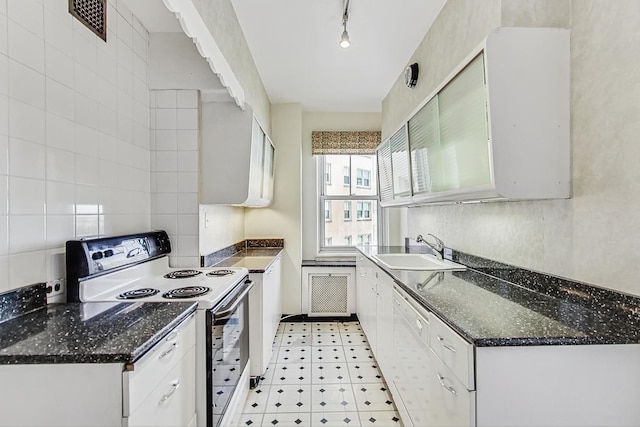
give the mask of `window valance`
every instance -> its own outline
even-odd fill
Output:
[[[337,154],[375,154],[375,149],[381,142],[381,131],[312,131],[312,154],[316,155]]]

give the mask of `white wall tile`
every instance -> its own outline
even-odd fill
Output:
[[[177,108],[198,108],[198,90],[178,90],[177,93]]]
[[[104,105],[100,104],[98,106],[98,121],[99,125],[98,128],[100,132],[108,134],[112,136],[117,136],[118,129],[117,124],[117,115],[116,111]]]
[[[133,59],[133,74],[134,78],[141,80],[146,83],[147,81],[147,65],[145,61],[141,58],[134,54]]]
[[[177,174],[172,172],[168,173],[162,172],[153,172],[152,178],[155,182],[155,191],[158,193],[177,193],[178,183]]]
[[[9,256],[0,256],[0,292],[4,292],[11,289],[9,278]]]
[[[80,124],[94,128],[98,128],[98,102],[76,92],[75,95],[75,121]]]
[[[177,109],[177,129],[198,130],[198,109]]]
[[[134,122],[134,144],[143,148],[146,150],[150,150],[150,137],[151,133],[147,125],[142,125]]]
[[[3,54],[0,54],[0,94],[8,95],[9,91],[9,60],[7,56]]]
[[[114,136],[103,133],[100,133],[99,138],[99,159],[115,161],[119,160],[118,159],[118,140]]]
[[[27,178],[13,177],[9,177],[9,213],[12,215],[43,215],[45,212],[45,180],[40,180]]]
[[[9,98],[5,95],[0,95],[0,134],[5,135],[9,135]]]
[[[46,244],[48,248],[53,248],[63,246],[67,240],[74,238],[75,230],[74,215],[47,215],[46,220]]]
[[[179,172],[197,172],[198,170],[199,157],[197,151],[177,151],[177,164]]]
[[[180,150],[198,150],[199,139],[197,130],[177,130],[177,136],[178,146]]]
[[[27,252],[32,251],[39,250],[45,247],[46,243],[45,224],[45,215],[10,215],[9,220],[9,249],[11,253]]]
[[[73,120],[75,116],[74,92],[71,88],[60,83],[52,79],[48,78],[46,80],[46,111],[58,115],[70,120]]]
[[[98,208],[100,214],[106,214],[110,215],[118,213],[119,194],[117,189],[112,188],[100,187],[99,192],[99,210]]]
[[[46,211],[47,215],[59,215],[66,214],[70,215],[75,213],[75,185],[73,184],[61,182],[47,181],[46,186]]]
[[[198,174],[194,172],[178,172],[178,192],[198,192]]]
[[[176,109],[177,105],[177,90],[155,90],[155,103],[152,107],[163,109]]]
[[[199,211],[199,206],[198,193],[178,193],[178,214],[197,214]]]
[[[147,54],[148,44],[147,40],[138,32],[134,30],[133,37],[133,50],[136,55],[146,62],[147,58]],[[140,22],[137,19],[136,22]]]
[[[72,15],[69,14],[61,16],[45,5],[44,12],[44,38],[46,42],[61,51],[70,56],[73,55],[73,30],[71,25]],[[47,0],[46,3],[52,0]]]
[[[116,63],[116,75],[118,88],[128,93],[132,93],[133,89],[133,72],[130,66],[129,68],[120,63]]]
[[[9,160],[9,139],[7,135],[0,135],[0,175],[4,175],[8,174]]]
[[[76,184],[97,186],[99,173],[98,166],[98,158],[96,157],[76,154],[75,159]]]
[[[45,10],[50,11],[57,16],[61,18],[66,17],[70,17],[70,14],[68,12],[68,0],[46,0],[42,2],[44,3]],[[70,19],[68,25],[71,26],[71,21]]]
[[[73,21],[75,28],[73,32],[73,53],[75,61],[93,71],[97,71],[97,53],[96,36],[75,19]]]
[[[49,44],[45,44],[45,68],[47,77],[70,88],[74,86],[74,63],[72,57],[66,53]]]
[[[76,223],[76,228],[75,232],[77,238],[98,236],[99,232],[99,219],[97,214],[95,215],[76,215],[75,219]]]
[[[45,140],[45,111],[17,100],[9,99],[9,136],[44,144]],[[0,110],[0,118],[2,113]]]
[[[98,77],[98,102],[103,105],[113,110],[117,110],[117,96],[118,92],[115,83],[109,81],[102,77]]]
[[[96,84],[98,80],[98,74],[83,65],[76,62],[74,65],[74,90],[90,99],[97,101],[98,99],[98,84]]]
[[[132,96],[131,92],[119,91],[117,93],[117,113],[132,118],[133,112],[133,103]]]
[[[177,110],[173,109],[157,109],[155,113],[156,117],[156,129],[177,129]]]
[[[44,42],[43,38],[38,36],[11,20],[8,20],[8,52],[10,57],[32,68],[41,73],[45,73],[44,61],[45,57],[44,50]]]
[[[65,249],[63,246],[58,248],[48,249],[46,252],[46,277],[48,281],[56,279],[61,279],[65,278],[66,274]],[[66,240],[69,240],[75,237],[73,235]]]
[[[53,147],[70,151],[74,150],[75,143],[74,132],[75,126],[73,121],[48,111],[46,114],[46,142],[47,146]]]
[[[183,214],[178,216],[178,232],[180,236],[189,235],[198,236],[199,230],[199,219],[198,214],[190,215]]]
[[[160,215],[165,214],[177,214],[177,194],[173,193],[159,193],[155,195],[156,203],[156,213]]]
[[[9,180],[8,176],[4,175],[0,175],[0,215],[7,215],[9,212]]]
[[[96,129],[79,124],[76,124],[74,128],[74,141],[75,139],[74,149],[77,154],[82,154],[94,157],[97,157],[99,152],[98,145],[99,147],[99,133]]]
[[[9,228],[9,217],[6,215],[0,215],[0,256],[4,256],[8,255],[9,251],[9,234],[8,236]]]
[[[177,150],[179,141],[178,132],[174,129],[169,129],[165,130],[155,130],[155,138],[156,148],[158,151],[171,150]]]
[[[134,78],[133,83],[133,99],[145,105],[147,115],[149,112],[148,108],[149,106],[149,95],[148,97],[149,92],[147,84],[143,81],[138,78]],[[145,123],[149,123],[148,115],[145,119]]]
[[[94,186],[82,185],[77,185],[75,189],[76,194],[75,197],[76,203],[75,212],[79,215],[88,215],[100,213],[99,208],[99,194],[97,190]]]
[[[199,256],[199,250],[198,235],[178,235],[177,239],[178,241],[178,252],[179,256],[186,256],[195,257]]]
[[[118,138],[129,143],[133,143],[133,121],[130,116],[125,115],[118,112]]]
[[[44,75],[14,60],[9,60],[9,94],[11,98],[14,98],[42,109],[45,109],[45,79]]]
[[[10,288],[15,288],[32,284],[46,281],[46,250],[40,250],[40,251],[12,254],[9,257],[9,280]]]
[[[109,56],[106,50],[101,50],[98,59],[98,74],[99,76],[115,86],[117,86],[117,62],[114,56]]]
[[[45,179],[45,174],[46,154],[44,145],[15,138],[10,138],[9,143],[9,173],[13,176],[41,179]]]
[[[161,172],[178,172],[178,158],[177,156],[178,152],[172,151],[156,151],[156,171]]]
[[[49,146],[46,150],[46,177],[48,181],[52,181],[70,183],[75,183],[75,154],[69,151],[57,149]]]
[[[178,215],[153,215],[152,223],[153,229],[161,229],[167,231],[168,234],[177,235],[178,226],[177,225],[177,221]]]
[[[18,23],[36,35],[41,38],[44,37],[44,9],[42,0],[7,0],[7,11],[9,19],[10,19]]]
[[[8,20],[5,13],[0,16],[0,53],[4,54],[8,54]],[[2,4],[1,0],[0,4]]]

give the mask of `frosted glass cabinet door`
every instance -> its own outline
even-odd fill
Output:
[[[438,107],[438,99],[437,94],[415,114],[408,122],[408,130],[411,152],[411,169],[414,194],[427,193],[444,190],[442,165],[440,157],[441,153]]]
[[[483,60],[482,53],[475,59],[438,94],[438,101],[440,132],[441,165],[443,174],[443,190],[449,190],[491,184],[487,119],[486,93]]]
[[[377,158],[379,191],[379,195],[381,202],[389,201],[393,199],[393,184],[391,160],[391,153],[389,139],[380,145],[377,150]]]
[[[411,195],[411,185],[409,165],[409,152],[406,126],[404,126],[394,134],[390,139],[391,158],[393,182],[393,189],[394,199]]]
[[[265,134],[254,117],[253,117],[251,147],[251,155],[249,177],[249,187],[248,191],[250,199],[252,197],[260,198],[262,194],[263,184],[263,170],[264,148],[264,144]]]

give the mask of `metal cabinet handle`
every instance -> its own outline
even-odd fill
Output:
[[[457,393],[455,389],[453,387],[449,386],[448,386],[444,383],[445,377],[444,377],[439,373],[437,373],[438,379],[441,386],[455,396],[457,395]]]
[[[416,318],[416,327],[420,330],[422,330],[423,326],[419,318]]]
[[[444,343],[444,338],[438,335],[437,334],[437,338],[441,345],[443,347],[448,350],[452,352],[456,352],[457,351],[456,348],[453,347]]]
[[[180,380],[176,380],[171,384],[172,388],[168,393],[167,393],[162,396],[159,402],[159,404],[161,404],[170,399],[179,387],[180,385]]]
[[[164,358],[173,352],[178,346],[178,342],[174,342],[170,345],[172,346],[167,350],[160,354],[159,359],[163,359]]]

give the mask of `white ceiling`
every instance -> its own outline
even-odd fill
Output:
[[[345,50],[338,45],[342,31],[343,0],[273,0],[265,1],[231,0],[262,80],[272,103],[300,103],[304,111],[365,112],[380,112],[382,101],[400,74],[447,0],[350,0],[348,30],[352,45]]]
[[[304,111],[359,112],[380,112],[382,101],[398,77],[447,0],[350,0],[348,30],[352,45],[344,50],[338,45],[342,31],[343,0],[231,0],[264,85],[272,103],[300,103]],[[123,0],[150,32],[182,32],[176,17],[164,7],[161,0]]]

